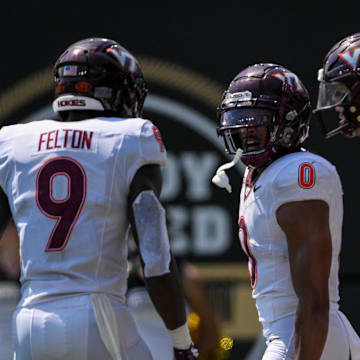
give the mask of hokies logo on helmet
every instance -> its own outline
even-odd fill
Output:
[[[107,49],[106,48],[106,52],[113,56],[121,65],[124,68],[128,68],[130,72],[134,73],[137,69],[137,62],[135,58],[128,52],[123,48],[118,46],[113,46]]]
[[[360,47],[355,47],[351,49],[350,49],[338,54],[339,57],[354,70],[358,67],[360,58]]]
[[[279,72],[272,74],[272,76],[280,80],[284,83],[288,85],[291,91],[303,91],[304,89],[302,85],[300,80],[297,75],[291,72],[287,71],[281,71],[283,72]]]

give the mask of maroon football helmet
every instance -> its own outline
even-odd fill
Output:
[[[220,125],[217,130],[219,135],[223,136],[226,153],[235,154],[238,149],[242,150],[241,160],[246,165],[256,168],[262,168],[277,157],[289,152],[300,150],[301,143],[307,138],[309,131],[309,123],[311,108],[308,91],[296,74],[279,65],[267,63],[259,63],[248,67],[235,76],[228,88],[224,93],[221,105],[218,109],[218,115],[220,119]],[[268,137],[264,147],[255,151],[248,149],[242,140],[241,133],[255,127],[266,126],[268,133]]]
[[[313,113],[317,114],[326,137],[329,138],[340,133],[348,137],[355,137],[356,128],[360,127],[360,33],[356,33],[341,40],[334,45],[327,54],[323,62],[323,66],[318,73],[318,79],[320,82],[317,106]],[[329,121],[325,124],[322,115],[325,110],[336,110],[341,113],[337,120],[333,129],[329,129]]]
[[[110,116],[127,117],[140,117],[147,91],[142,72],[137,60],[130,52],[113,40],[102,38],[89,38],[77,42],[69,46],[59,57],[54,67],[55,99],[53,103],[53,109],[64,117],[66,111],[75,110],[89,110],[102,111]]]

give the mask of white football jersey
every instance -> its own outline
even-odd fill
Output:
[[[286,235],[277,222],[276,211],[283,204],[290,202],[308,200],[324,200],[329,206],[329,220],[332,242],[332,262],[329,283],[330,309],[338,309],[338,287],[339,257],[341,245],[343,209],[341,181],[334,166],[320,156],[307,152],[298,152],[284,156],[270,164],[260,175],[253,186],[246,186],[246,180],[249,170],[245,172],[241,193],[239,217],[239,235],[242,247],[249,258],[249,268],[253,293],[253,297],[256,301],[260,321],[264,323],[273,321],[289,315],[295,314],[298,300],[293,288],[290,270]]]
[[[32,305],[59,296],[98,292],[113,296],[124,302],[127,285],[127,236],[129,225],[127,214],[127,198],[130,184],[137,170],[145,164],[165,164],[166,152],[158,130],[150,121],[141,119],[97,118],[76,122],[65,122],[46,120],[4,127],[0,132],[0,185],[7,195],[20,240],[22,298],[19,306]]]

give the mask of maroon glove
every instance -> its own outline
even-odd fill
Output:
[[[174,348],[174,350],[175,360],[194,360],[199,356],[198,351],[194,346],[193,343],[188,349],[184,350],[182,350]]]

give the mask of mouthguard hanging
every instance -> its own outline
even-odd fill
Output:
[[[213,176],[212,181],[214,184],[221,188],[225,188],[230,194],[232,192],[232,188],[229,182],[229,179],[225,171],[226,170],[236,165],[236,164],[240,159],[242,155],[242,151],[241,149],[237,149],[236,153],[232,161],[224,164],[220,166],[217,170],[215,175]]]

